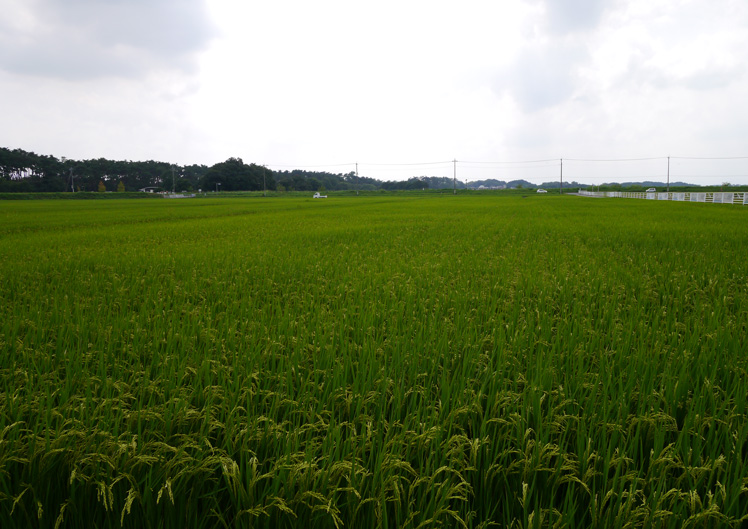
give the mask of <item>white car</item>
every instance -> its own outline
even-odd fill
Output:
[[[316,192],[313,196],[313,198],[327,198],[327,196],[326,195],[322,195],[318,192]]]
[[[647,189],[646,190],[647,193],[652,193],[656,192],[656,189],[652,187]]]
[[[537,193],[546,193],[548,192],[544,189],[539,189],[538,188]]]

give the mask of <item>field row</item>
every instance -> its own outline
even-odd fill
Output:
[[[740,527],[748,521],[748,358],[745,354],[748,319],[748,210],[652,201],[596,201],[573,197],[434,196],[410,197],[290,198],[181,201],[0,203],[4,229],[0,239],[0,503],[1,526],[124,527],[555,527]]]

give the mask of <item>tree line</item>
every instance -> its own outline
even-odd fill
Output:
[[[466,188],[465,182],[446,177],[421,176],[402,181],[383,181],[358,175],[354,172],[340,173],[300,170],[273,171],[263,166],[245,162],[240,158],[232,158],[209,167],[201,164],[179,165],[156,161],[125,161],[104,159],[76,160],[38,154],[20,149],[0,148],[0,193],[17,192],[46,192],[97,191],[103,192],[134,191],[145,189],[182,192],[191,191],[249,191],[276,190],[280,191],[389,190],[406,190]],[[560,181],[546,182],[539,186],[524,180],[505,181],[489,179],[469,182],[470,189],[538,188],[559,189]],[[630,182],[621,184],[602,184],[602,190],[642,190],[648,187],[663,187],[663,182]],[[572,181],[563,183],[564,189],[589,188],[593,186]],[[677,182],[669,184],[671,189],[692,187],[690,183]],[[723,182],[722,189],[730,185]]]
[[[41,155],[19,149],[0,148],[0,192],[54,192],[77,191],[135,191],[146,188],[182,191],[197,189],[212,169],[204,165],[193,165],[181,166],[155,161],[121,161],[102,158],[87,160],[59,159],[49,155]]]
[[[415,177],[406,181],[384,182],[373,178],[360,176],[354,172],[338,173],[298,170],[273,171],[263,166],[245,163],[241,158],[232,158],[211,166],[201,165],[179,165],[156,161],[127,161],[102,158],[85,160],[59,158],[49,155],[41,155],[20,149],[0,148],[0,192],[14,192],[135,191],[146,189],[182,192],[189,191],[257,191],[264,190],[299,191],[405,189],[419,189],[433,187],[431,180],[440,180],[433,177]]]
[[[60,159],[47,155],[40,155],[19,149],[0,148],[0,192],[25,192],[120,191],[159,190],[180,192],[203,190],[220,190],[224,191],[276,189],[276,182],[272,171],[259,165],[245,163],[239,158],[232,158],[209,167],[205,165],[179,165],[155,161],[128,161],[110,160],[103,158],[87,160]]]

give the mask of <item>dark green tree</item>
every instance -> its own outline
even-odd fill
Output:
[[[219,183],[222,191],[261,191],[264,187],[269,190],[276,190],[276,183],[272,172],[265,167],[254,164],[245,164],[241,158],[230,158],[224,162],[213,165],[202,178],[200,187],[205,190],[214,190]]]

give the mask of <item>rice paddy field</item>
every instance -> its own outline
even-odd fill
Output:
[[[433,194],[312,199],[295,197],[127,201],[32,201],[0,203],[0,527],[259,528],[605,527],[614,528],[748,527],[748,207],[572,197]]]

